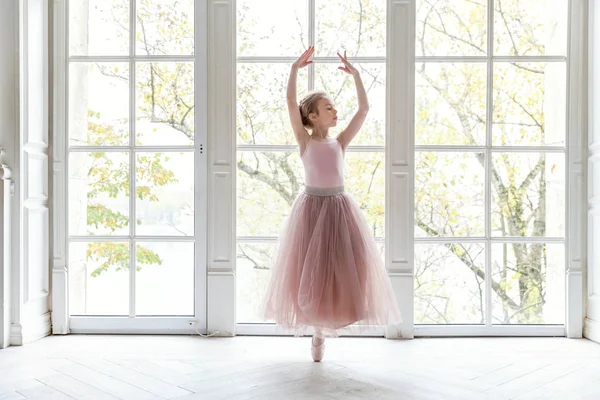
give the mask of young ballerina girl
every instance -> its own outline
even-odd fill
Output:
[[[346,149],[365,121],[369,107],[366,93],[358,71],[346,59],[338,53],[343,66],[338,68],[354,77],[358,98],[358,110],[346,128],[335,138],[329,136],[329,129],[337,125],[337,112],[331,98],[322,92],[309,93],[297,104],[296,91],[298,70],[310,64],[314,49],[311,45],[292,66],[287,89],[287,103],[291,122],[305,170],[305,191],[298,196],[281,231],[280,244],[263,305],[266,319],[271,319],[285,329],[294,329],[298,335],[311,326],[314,330],[311,351],[314,362],[323,359],[325,336],[336,337],[340,329],[355,325],[387,325],[401,322],[400,312],[387,272],[366,221],[357,204],[344,190],[344,155]]]

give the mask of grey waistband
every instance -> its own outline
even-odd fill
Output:
[[[306,186],[305,191],[307,194],[319,196],[331,196],[339,194],[344,193],[344,186],[335,187],[327,188],[322,188]]]

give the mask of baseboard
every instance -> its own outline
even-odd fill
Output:
[[[600,343],[600,322],[587,318],[584,320],[583,335],[584,337],[595,342]]]
[[[38,340],[51,334],[51,316],[49,312],[36,317],[29,317],[25,324],[12,324],[10,331],[10,345],[15,346],[21,346]]]

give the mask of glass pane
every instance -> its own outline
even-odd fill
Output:
[[[368,225],[371,229],[372,234],[377,237],[384,237],[385,207],[385,164],[384,159],[385,155],[382,151],[378,153],[350,152],[345,155],[346,162],[345,169],[345,182],[346,190],[358,204],[367,220]]]
[[[565,261],[564,244],[507,243],[507,244],[492,244],[493,296],[493,324],[563,324],[565,311]]]
[[[170,145],[192,145],[194,138],[194,63],[183,63],[165,62],[163,63],[138,63],[136,70],[136,144],[161,146]]]
[[[136,10],[137,14],[136,25],[136,55],[189,55],[194,53],[194,0],[137,0]]]
[[[485,145],[486,122],[486,75],[486,63],[422,63],[416,65],[416,87],[415,94],[416,106],[415,125],[416,145]]]
[[[268,64],[258,63],[248,64],[238,63],[237,70],[237,141],[238,145],[251,144],[271,145],[276,144],[296,144],[295,138],[291,128],[286,101],[286,91],[291,65],[287,64]],[[307,69],[303,69],[299,72],[297,89],[298,101],[307,93],[308,87]],[[261,81],[265,84],[256,84]]]
[[[96,55],[127,55],[129,51],[129,0],[69,0],[69,54],[73,56]]]
[[[569,1],[565,0],[531,0],[527,1],[517,0],[494,0],[494,19],[495,55],[518,55],[522,56],[551,55],[566,55],[568,9]]]
[[[265,322],[262,317],[261,303],[266,292],[270,276],[270,270],[274,261],[278,244],[274,243],[267,243],[257,244],[253,243],[251,244],[238,244],[237,249],[236,280],[237,295],[236,300],[237,313],[236,318],[238,323],[261,323]]]
[[[469,244],[448,243],[444,244],[415,244],[415,324],[483,324],[485,320],[485,285],[484,281],[485,271],[485,253],[483,244],[467,243]]]
[[[562,146],[565,142],[566,114],[566,72],[564,63],[551,63],[547,64],[537,63],[495,63],[494,68],[494,100],[493,123],[493,145],[545,145]]]
[[[129,68],[127,63],[77,63],[70,63],[69,70],[69,144],[73,146],[113,146],[128,145],[129,137],[129,105],[128,100]]]
[[[237,30],[238,56],[300,56],[308,46],[308,2],[304,0],[288,0],[284,1],[278,0],[237,0]]]
[[[136,315],[149,316],[167,316],[171,315],[188,316],[194,315],[194,242],[181,243],[173,242],[141,242],[136,244]]]
[[[517,153],[493,154],[492,166],[492,235],[496,236],[553,237],[563,237],[565,233],[565,158],[563,154]]]
[[[316,10],[315,16],[316,20],[316,44],[315,55],[320,56],[336,56],[337,52],[343,53],[346,49],[348,57],[361,56],[386,56],[386,0],[353,1],[341,0],[316,0],[315,6]]]
[[[298,152],[255,152],[238,152],[237,209],[237,236],[278,236],[281,224],[288,214],[293,203],[296,198],[304,188],[304,171],[299,157]]]
[[[481,56],[487,54],[487,1],[455,0],[443,0],[439,1],[417,0],[416,23],[416,56]]]
[[[386,107],[385,103],[386,95],[385,91],[386,73],[385,64],[356,64],[355,66],[360,72],[369,99],[369,114],[359,133],[353,141],[351,145],[385,145],[385,115]],[[340,133],[348,124],[357,110],[358,104],[354,79],[350,76],[337,68],[338,64],[316,64],[315,73],[315,87],[330,94],[337,110],[339,121],[337,125],[332,131],[332,136]]]
[[[128,242],[92,242],[88,243],[69,243],[69,299],[70,315],[90,315],[121,316],[129,314],[129,274],[130,254]]]
[[[136,235],[181,236],[194,235],[194,152],[177,153],[165,152],[157,152],[147,153],[136,153]]]
[[[485,212],[484,207],[485,191],[484,187],[485,173],[484,167],[485,159],[483,153],[416,152],[415,205],[416,209],[415,236],[419,237],[434,236],[440,237],[463,236],[483,236],[485,232]]]
[[[76,152],[69,155],[69,180],[68,184],[69,214],[69,235],[129,235],[129,157],[127,153],[117,152],[105,152],[83,153]]]

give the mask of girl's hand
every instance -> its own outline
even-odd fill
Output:
[[[348,61],[346,55],[346,51],[344,51],[344,56],[340,55],[339,51],[337,54],[340,58],[344,66],[339,67],[337,68],[355,77],[359,75],[359,74],[358,70],[351,65]]]
[[[314,51],[314,46],[310,46],[299,58],[292,66],[298,69],[306,67],[308,65],[313,63],[314,62],[309,60],[309,59],[312,55]]]

